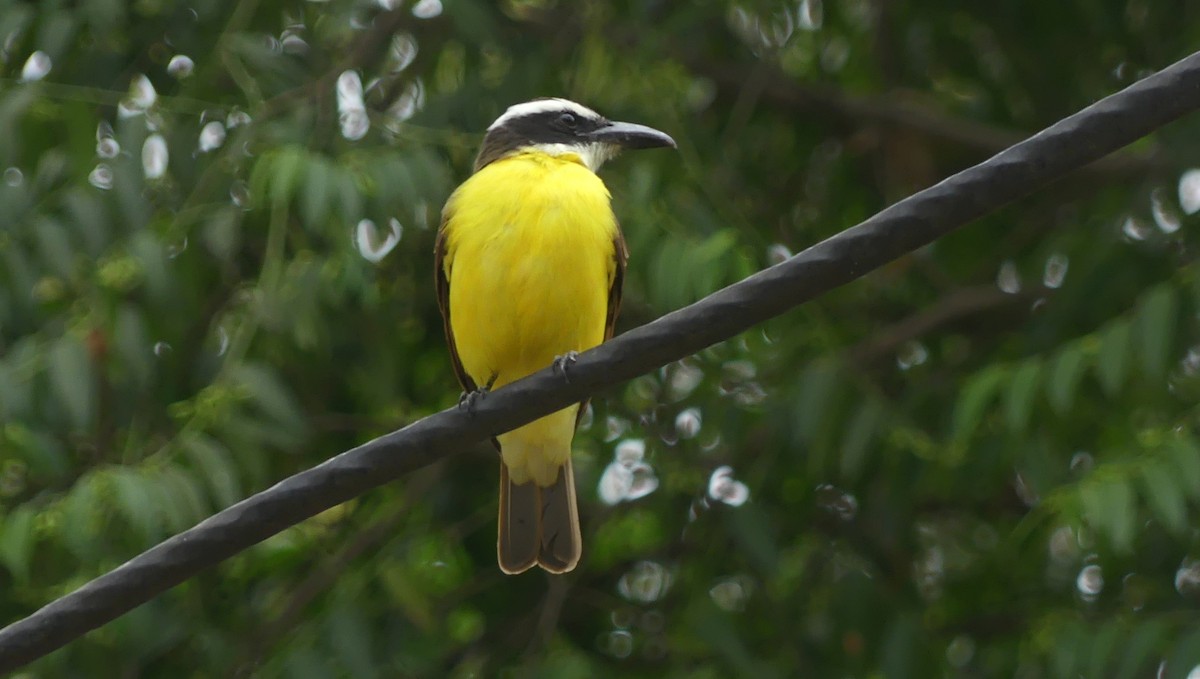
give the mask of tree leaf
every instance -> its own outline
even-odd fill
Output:
[[[1106,394],[1111,398],[1118,395],[1126,379],[1131,350],[1131,326],[1129,320],[1119,319],[1108,326],[1103,333],[1098,360],[1096,365],[1097,375]]]
[[[198,484],[194,478],[184,470],[177,467],[164,467],[152,475],[150,485],[161,493],[156,503],[160,507],[163,516],[166,520],[168,529],[174,534],[190,528],[205,518],[211,509],[204,500]]]
[[[204,225],[201,237],[203,244],[214,257],[223,262],[230,262],[236,254],[241,241],[241,209],[235,206],[221,206],[210,214]]]
[[[834,415],[845,391],[839,367],[835,362],[817,360],[808,366],[800,378],[799,391],[793,403],[792,419],[794,436],[806,446],[806,464],[811,474],[824,475],[832,472],[830,458],[833,433],[841,430],[834,428],[838,422]]]
[[[153,372],[153,348],[142,315],[137,307],[131,304],[123,304],[118,311],[113,334],[113,347],[128,371],[129,376],[136,387],[143,388],[150,383]]]
[[[1177,315],[1177,298],[1174,289],[1167,283],[1154,289],[1144,297],[1137,311],[1136,326],[1142,363],[1148,377],[1155,379],[1164,375],[1169,361],[1169,353],[1172,347]]]
[[[727,512],[729,525],[731,534],[747,555],[763,573],[774,573],[779,559],[779,550],[771,526],[771,516],[754,503],[747,503]]]
[[[1128,631],[1123,620],[1119,619],[1109,619],[1095,634],[1091,635],[1088,644],[1088,670],[1084,676],[1093,677],[1105,677],[1107,670],[1113,665],[1113,653],[1119,650],[1123,653],[1123,648],[1121,643]]]
[[[1027,430],[1035,399],[1038,385],[1042,370],[1042,362],[1038,359],[1034,358],[1022,362],[1013,375],[1009,383],[1005,398],[1005,412],[1007,424],[1011,432],[1019,434]]]
[[[4,358],[11,358],[11,353],[9,357],[0,358],[0,420],[5,421],[17,420],[28,415],[31,402],[31,393],[32,385],[29,380],[20,378],[19,371],[13,365],[19,361],[10,362]]]
[[[35,543],[34,524],[35,512],[28,506],[22,505],[9,512],[0,525],[0,560],[18,584],[24,585],[29,584],[33,549]]]
[[[152,543],[160,537],[162,509],[157,504],[159,494],[154,491],[145,475],[138,470],[116,467],[107,471],[106,476],[113,486],[118,509],[133,528],[138,531],[145,543]]]
[[[1107,535],[1115,549],[1120,552],[1129,552],[1132,545],[1137,516],[1132,489],[1125,479],[1110,470],[1104,470],[1109,472],[1100,477],[1095,473],[1083,483],[1080,491],[1085,515],[1091,524],[1097,531]]]
[[[738,625],[708,600],[692,604],[683,618],[693,634],[704,642],[706,648],[720,656],[731,670],[730,676],[753,677],[757,679],[772,679],[779,674],[758,660],[747,646],[743,637],[744,627]]]
[[[56,219],[44,218],[39,220],[34,232],[37,236],[39,249],[45,269],[53,272],[62,279],[68,280],[72,277],[75,266],[75,253],[70,236],[66,228]]]
[[[356,225],[363,216],[363,198],[358,186],[352,174],[344,169],[331,175],[331,183],[336,190],[338,214],[343,224],[351,226]]]
[[[207,435],[193,432],[182,436],[181,445],[191,461],[206,480],[219,507],[228,507],[240,500],[243,496],[235,468],[225,447]]]
[[[1194,673],[1191,669],[1200,666],[1200,629],[1193,623],[1186,628],[1186,634],[1182,631],[1176,636],[1178,640],[1171,655],[1167,661],[1167,667],[1171,677],[1182,679],[1189,677]]]
[[[276,423],[285,427],[298,435],[307,428],[301,413],[301,409],[294,396],[279,378],[275,371],[262,365],[245,363],[238,365],[234,372],[235,378],[240,385],[247,389],[254,402],[264,414],[270,417]]]
[[[965,388],[961,390],[955,404],[952,428],[952,437],[958,446],[964,445],[976,430],[986,410],[991,404],[1005,376],[1005,372],[999,367],[989,367],[971,377]]]
[[[174,286],[163,243],[153,233],[143,230],[133,235],[130,244],[130,251],[138,261],[145,284],[145,288],[159,305],[167,307],[177,302],[177,297],[173,293]]]
[[[1134,679],[1141,676],[1147,676],[1150,669],[1151,654],[1157,651],[1166,631],[1161,621],[1150,619],[1140,621],[1131,631],[1129,635],[1120,646],[1121,652],[1116,671],[1113,675],[1113,679]]]
[[[304,190],[300,198],[300,214],[308,228],[315,231],[323,227],[330,213],[333,194],[334,182],[332,176],[337,169],[323,158],[315,157],[307,165],[304,178]]]
[[[330,646],[337,650],[342,666],[348,670],[349,676],[369,678],[379,676],[377,669],[378,664],[371,656],[372,629],[366,622],[356,606],[340,605],[332,610],[328,618]]]
[[[860,403],[853,416],[848,420],[842,446],[841,457],[841,473],[844,478],[852,480],[858,478],[862,471],[868,457],[868,450],[886,416],[886,412],[882,403],[876,398],[868,398]]]
[[[81,187],[75,187],[64,197],[64,204],[70,216],[68,223],[72,229],[73,237],[79,239],[90,257],[97,258],[103,254],[112,237],[109,216],[101,200],[93,193],[85,190]]]
[[[1053,361],[1050,367],[1047,383],[1049,401],[1054,410],[1061,415],[1068,414],[1074,402],[1080,381],[1083,375],[1085,366],[1084,360],[1085,356],[1083,349],[1078,343],[1073,343],[1064,348]]]
[[[808,366],[799,379],[800,389],[796,400],[793,420],[795,428],[801,439],[807,442],[811,442],[825,421],[830,406],[834,400],[833,394],[838,388],[838,370],[832,361],[815,361]]]
[[[1181,536],[1187,527],[1186,514],[1186,502],[1180,480],[1172,471],[1167,462],[1159,460],[1153,460],[1143,466],[1141,479],[1145,489],[1145,498],[1160,520],[1169,531]]]
[[[94,402],[94,388],[91,362],[83,343],[75,335],[68,333],[55,342],[48,357],[50,382],[57,399],[75,430],[83,430],[89,427],[93,418]]]
[[[1175,463],[1178,476],[1184,490],[1194,499],[1200,499],[1200,445],[1190,438],[1181,438],[1169,444],[1168,448]]]
[[[286,669],[279,675],[302,679],[320,679],[335,675],[333,668],[325,654],[311,647],[301,647],[288,650],[284,665]]]
[[[102,541],[100,531],[105,508],[101,501],[101,494],[98,482],[100,478],[95,474],[86,474],[76,482],[62,502],[61,541],[78,559],[85,561],[95,559]]]

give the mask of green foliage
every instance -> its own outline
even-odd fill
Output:
[[[0,402],[0,613],[11,622],[219,510],[348,448],[457,401],[432,287],[431,255],[442,202],[468,173],[483,129],[510,103],[558,94],[672,133],[680,152],[631,153],[603,169],[632,252],[619,331],[644,323],[774,263],[1188,53],[1197,40],[1196,8],[1177,3],[895,3],[756,0],[694,3],[299,0],[0,2]],[[495,566],[495,452],[483,445],[301,523],[30,666],[29,676],[541,676],[728,677],[848,676],[1187,677],[1200,662],[1195,610],[1200,592],[1200,366],[1194,192],[1180,176],[1198,150],[1196,120],[1187,120],[829,296],[595,399],[575,442],[586,556],[570,577],[502,577]],[[597,490],[611,464],[640,457],[638,496],[607,505]],[[361,83],[361,112],[337,101]]]

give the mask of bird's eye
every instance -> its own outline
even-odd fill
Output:
[[[559,122],[566,127],[574,129],[578,123],[578,117],[569,112],[562,112],[559,117]]]

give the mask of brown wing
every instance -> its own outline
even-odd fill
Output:
[[[619,313],[622,299],[623,279],[629,255],[626,243],[618,224],[614,241],[615,274],[609,292],[606,323],[604,337],[605,341],[613,337],[616,319]]]
[[[613,279],[609,291],[604,338],[605,342],[612,338],[614,334],[616,320],[620,310],[623,290],[623,280],[629,254],[626,242],[618,224],[614,241],[614,253],[615,267]],[[590,399],[584,399],[580,404],[576,422],[577,426],[584,414]]]
[[[436,291],[438,303],[443,319],[443,327],[455,373],[460,384],[467,393],[476,390],[476,385],[464,369],[458,353],[451,323],[450,307],[449,280],[446,274],[445,267],[446,244],[450,209],[445,209],[435,245],[435,270],[434,274]]]

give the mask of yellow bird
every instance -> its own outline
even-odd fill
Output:
[[[627,252],[605,185],[594,172],[621,150],[676,146],[670,136],[646,126],[610,121],[591,109],[566,99],[546,98],[513,105],[489,126],[471,176],[454,192],[445,205],[435,250],[436,290],[455,372],[466,393],[465,402],[551,365],[565,372],[576,354],[611,338],[619,307]],[[521,573],[536,564],[553,574],[573,570],[581,557],[581,537],[571,461],[571,444],[582,403],[547,416],[498,437],[501,460],[497,558],[502,572]]]

